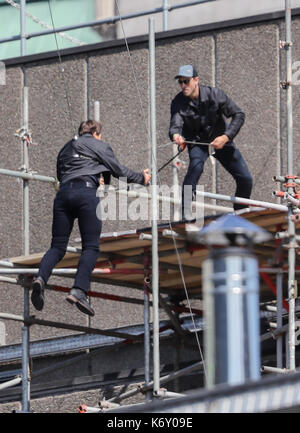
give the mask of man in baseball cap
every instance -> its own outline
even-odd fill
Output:
[[[252,187],[252,177],[244,160],[239,150],[234,144],[233,139],[238,133],[244,122],[245,116],[244,112],[219,88],[204,85],[200,85],[198,74],[194,66],[189,64],[180,66],[176,78],[181,90],[171,102],[171,114],[169,134],[171,140],[184,150],[187,146],[189,154],[189,166],[183,182],[182,195],[182,215],[184,219],[191,220],[191,203],[196,191],[196,187],[204,168],[205,162],[209,155],[209,147],[213,148],[215,157],[232,176],[236,183],[235,195],[239,197],[250,198]],[[233,203],[235,210],[245,207],[245,205]],[[230,123],[225,122],[225,118],[231,118]]]

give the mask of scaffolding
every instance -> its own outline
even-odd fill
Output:
[[[159,317],[159,308],[163,307],[169,318],[169,322],[166,326],[183,337],[187,332],[175,313],[188,312],[201,317],[202,311],[168,304],[162,295],[170,293],[168,285],[164,285],[171,275],[177,282],[172,286],[177,288],[174,293],[183,292],[182,276],[176,264],[179,255],[194,253],[198,264],[182,264],[186,274],[194,283],[193,294],[200,295],[199,278],[201,271],[201,260],[207,255],[205,246],[194,245],[188,242],[185,223],[181,221],[173,222],[171,231],[169,224],[157,225],[158,202],[167,200],[176,205],[180,204],[179,200],[163,197],[157,193],[155,94],[155,33],[153,19],[149,18],[149,42],[151,161],[152,176],[151,195],[135,190],[119,190],[115,193],[136,197],[145,197],[151,201],[152,217],[152,225],[146,229],[102,235],[101,244],[102,249],[96,266],[92,274],[92,281],[139,288],[144,292],[144,300],[120,296],[115,296],[97,292],[90,292],[89,296],[97,298],[109,298],[115,301],[144,305],[144,326],[143,333],[128,329],[117,329],[107,330],[43,320],[29,315],[29,293],[32,277],[37,274],[42,254],[30,255],[29,240],[29,181],[49,182],[55,186],[57,182],[55,178],[31,173],[29,169],[28,149],[31,139],[28,122],[28,87],[23,88],[23,127],[16,132],[22,141],[24,166],[22,171],[0,169],[0,174],[17,177],[23,179],[23,193],[24,215],[23,223],[24,239],[24,256],[0,261],[0,281],[23,286],[24,293],[24,311],[22,316],[0,313],[0,318],[22,322],[22,375],[0,386],[2,389],[22,383],[22,412],[30,412],[30,325],[47,326],[114,338],[118,341],[144,342],[145,382],[135,389],[118,396],[118,401],[140,392],[146,394],[146,399],[155,398],[179,397],[175,393],[171,393],[161,388],[162,384],[195,370],[203,369],[203,360],[197,363],[164,377],[160,377],[159,335],[163,330]],[[299,237],[296,233],[297,224],[300,223],[300,195],[297,190],[300,183],[300,179],[294,175],[293,160],[293,129],[292,118],[291,9],[289,0],[285,0],[286,16],[286,41],[280,41],[280,48],[286,50],[286,65],[287,79],[281,85],[286,92],[287,114],[287,175],[272,178],[286,190],[274,191],[274,196],[281,198],[286,204],[272,203],[198,191],[198,195],[204,198],[246,204],[248,208],[235,213],[269,230],[274,236],[272,242],[258,248],[256,252],[264,257],[268,255],[274,258],[273,266],[261,265],[262,289],[276,296],[276,305],[266,301],[267,310],[274,312],[276,322],[271,330],[260,337],[262,342],[270,338],[276,338],[277,367],[262,366],[263,372],[278,373],[293,373],[296,369],[295,343],[297,282],[295,276],[298,271],[296,253]],[[74,276],[81,249],[70,245],[59,269],[55,268],[52,274],[68,278]],[[231,208],[203,204],[195,204],[202,208],[209,207],[222,213],[233,212]],[[287,264],[281,261],[276,261],[276,256],[283,245],[287,251]],[[115,397],[99,406],[102,411],[115,408]],[[283,368],[283,335],[287,335],[286,367]],[[153,345],[153,380],[150,379],[150,353],[151,337]],[[52,285],[47,285],[47,289],[65,292],[70,288]],[[283,285],[287,275],[288,299],[283,298]],[[153,312],[153,323],[151,328],[149,322],[149,310],[151,305]],[[216,215],[205,217],[205,225],[215,219]],[[122,244],[124,240],[130,253],[124,254]],[[79,410],[85,412],[94,410],[83,405]],[[288,315],[288,324],[283,326],[283,318]],[[98,116],[98,105],[95,105],[95,117]],[[13,278],[8,275],[18,276]]]

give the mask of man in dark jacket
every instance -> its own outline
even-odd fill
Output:
[[[37,310],[42,311],[44,304],[44,288],[56,264],[64,257],[75,219],[77,218],[82,241],[82,251],[77,270],[73,287],[67,297],[67,301],[77,306],[79,310],[93,317],[94,312],[87,299],[87,295],[90,285],[90,277],[99,255],[99,249],[102,221],[97,217],[96,210],[99,203],[99,198],[96,193],[101,175],[107,179],[111,175],[117,178],[127,178],[128,183],[148,184],[151,177],[147,168],[139,174],[119,163],[109,144],[102,141],[102,125],[92,119],[81,123],[79,130],[79,138],[75,138],[64,145],[57,157],[57,177],[60,183],[60,187],[54,201],[53,212],[52,237],[51,247],[44,256],[41,262],[37,278],[33,280],[31,299],[32,303]]]
[[[197,144],[197,142],[207,143],[214,148],[214,156],[234,178],[236,182],[236,191],[234,195],[245,198],[250,198],[252,187],[252,177],[240,152],[234,145],[233,140],[239,131],[244,122],[245,114],[221,89],[199,84],[199,79],[196,69],[191,65],[184,65],[179,68],[176,78],[181,87],[182,91],[176,95],[171,104],[171,114],[169,134],[170,138],[183,149],[187,146],[190,160],[188,169],[183,183],[182,196],[182,206],[183,218],[191,219],[191,202],[198,182],[203,170],[204,164],[209,155],[209,146]],[[246,205],[234,204],[234,209],[240,209]],[[226,124],[224,117],[231,118],[231,122]]]

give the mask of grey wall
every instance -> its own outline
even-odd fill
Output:
[[[197,5],[171,10],[168,14],[168,30],[172,30],[200,24],[214,23],[246,17],[250,17],[268,13],[275,13],[279,11],[284,11],[285,5],[285,0],[211,0]],[[132,0],[129,2],[126,0],[118,0],[118,3],[121,15],[131,14],[143,10],[150,10],[162,8],[164,0],[144,0],[142,3],[138,0]],[[132,36],[144,34],[147,26],[147,15],[141,17],[127,20],[123,20],[122,24],[118,22],[116,24],[118,38],[123,38],[123,30],[127,36]],[[156,27],[159,31],[163,30],[163,17],[161,12],[153,15]],[[180,0],[168,0],[167,3],[171,7],[188,3],[190,1]],[[291,0],[291,8],[295,8],[300,7],[300,0]]]
[[[8,63],[6,85],[0,87],[1,168],[16,170],[22,165],[21,142],[13,133],[22,123],[22,88],[24,80],[29,89],[29,123],[35,145],[30,148],[29,157],[31,169],[49,176],[55,175],[56,155],[62,145],[76,132],[79,122],[89,115],[93,118],[93,107],[96,100],[101,101],[101,119],[104,125],[104,140],[110,142],[120,162],[137,171],[148,167],[150,158],[148,132],[149,119],[148,108],[148,44],[146,39],[130,43],[130,58],[123,42],[87,47],[86,52],[62,55],[62,66],[56,57],[24,59]],[[284,39],[284,24],[282,20],[270,20],[264,23],[239,25],[205,32],[197,31],[158,37],[156,47],[157,111],[158,145],[168,143],[169,108],[171,100],[179,90],[174,78],[179,64],[192,62],[197,67],[203,83],[221,86],[246,112],[246,122],[236,140],[254,177],[253,199],[273,201],[272,192],[275,187],[272,176],[286,173],[285,95],[278,82],[285,77],[285,53],[280,53],[278,46],[279,38]],[[22,181],[0,174],[0,258],[23,255],[22,202]],[[53,186],[33,181],[30,185],[30,253],[43,252],[48,248],[51,236],[52,203],[55,194]],[[143,322],[143,307],[108,301],[92,300],[96,313],[91,324],[96,327],[109,328]],[[86,324],[88,320],[66,303],[62,293],[47,293],[46,305],[42,313],[31,311],[37,316],[46,319]],[[23,311],[23,290],[15,285],[0,283],[0,311],[19,314]],[[293,94],[294,108],[294,136],[295,174],[297,174],[300,155],[298,148],[299,128],[299,86],[295,86]],[[115,231],[150,225],[149,221],[104,221],[103,232]],[[234,195],[234,184],[229,174],[218,165],[217,192]],[[21,327],[19,323],[3,321],[6,326],[6,344],[20,343],[21,339]],[[31,340],[66,335],[67,331],[48,328],[32,327]],[[300,17],[293,19],[293,61],[300,59]],[[102,285],[99,290],[142,298],[142,291]],[[212,164],[207,161],[201,183],[208,192],[212,189]],[[158,154],[158,168],[171,156],[171,147],[162,147]],[[171,184],[172,172],[170,166],[161,173],[160,182]],[[60,282],[70,286],[71,282],[52,277],[51,282]],[[77,226],[71,237],[71,245],[78,234]],[[182,182],[185,171],[181,169],[179,176]],[[187,154],[181,157],[187,163]],[[100,287],[93,284],[92,288],[96,290]]]

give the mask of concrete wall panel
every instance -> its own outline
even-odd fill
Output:
[[[279,120],[279,52],[278,46],[279,34],[277,24],[253,26],[217,33],[217,84],[245,111],[246,121],[235,141],[247,163],[254,180],[254,186],[251,198],[259,200],[273,201],[272,194],[274,186],[271,177],[280,173],[279,145],[280,141]],[[235,191],[234,181],[219,164],[218,189],[220,193],[233,195]]]

